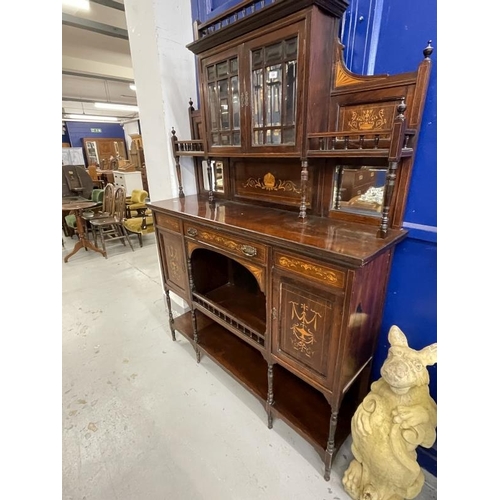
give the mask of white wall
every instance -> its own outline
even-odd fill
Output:
[[[196,98],[195,57],[185,46],[192,41],[191,15],[190,2],[186,0],[124,0],[125,9],[138,103],[150,195],[152,202],[178,196],[178,186],[170,140],[172,127],[176,129],[178,138],[190,139],[190,131],[188,114],[189,98]],[[194,194],[196,190],[192,161],[182,161],[182,179],[185,195]]]
[[[192,34],[190,1],[186,0],[125,0],[124,2],[139,112],[141,130],[151,202],[178,196],[178,185],[171,143],[171,130],[173,126],[179,138],[191,139],[188,110],[190,98],[196,100],[195,57],[185,46],[193,40]],[[187,158],[182,161],[182,182],[185,195],[197,193],[192,160]],[[186,309],[187,304],[175,294],[171,294],[174,309]]]

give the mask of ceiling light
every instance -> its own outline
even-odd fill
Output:
[[[116,104],[110,103],[99,103],[98,102],[94,103],[95,108],[103,109],[116,110],[123,111],[138,112],[140,107],[133,105]]]
[[[131,90],[136,91],[136,85],[134,84],[130,84],[129,87]]]
[[[96,121],[94,122],[103,121],[118,121],[118,117],[102,116],[97,115],[77,114],[65,114],[64,118],[77,120],[84,121]]]
[[[90,9],[89,0],[63,0],[62,3],[63,5],[72,7],[84,10],[88,10]]]

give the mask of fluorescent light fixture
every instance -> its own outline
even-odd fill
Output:
[[[89,0],[63,0],[61,5],[63,5],[80,9],[84,10],[88,10],[90,9]]]
[[[139,106],[121,104],[103,103],[96,102],[94,105],[97,108],[101,109],[114,110],[123,111],[138,112],[139,110]]]
[[[130,84],[129,87],[131,90],[136,91],[136,85],[134,84]]]
[[[64,115],[64,118],[77,120],[84,121],[118,121],[118,117],[101,116],[97,115],[77,114],[66,114],[68,115]]]

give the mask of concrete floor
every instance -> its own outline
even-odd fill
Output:
[[[340,480],[352,456],[348,439],[337,455],[329,482],[324,481],[322,460],[310,445],[281,421],[275,419],[274,430],[268,430],[266,413],[259,402],[212,361],[204,357],[197,366],[192,346],[179,334],[176,343],[171,340],[163,296],[154,234],[145,235],[143,249],[133,236],[134,252],[117,241],[109,244],[107,260],[96,252],[81,250],[62,265],[63,338],[62,343],[63,500],[258,500],[349,500]],[[436,499],[436,477],[426,473],[427,482],[417,500]],[[73,249],[76,239],[64,238],[63,257]]]

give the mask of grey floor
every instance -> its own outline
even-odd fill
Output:
[[[171,340],[163,297],[154,233],[144,237],[143,247],[133,238],[134,251],[118,242],[109,243],[107,260],[96,252],[81,250],[62,265],[62,344],[63,500],[110,500],[257,500],[349,500],[340,482],[351,456],[348,440],[337,455],[329,483],[323,479],[322,460],[310,445],[281,421],[276,419],[273,431],[268,429],[265,411],[258,401],[209,359],[205,358],[197,365],[192,347],[181,335],[175,343]],[[417,500],[436,499],[436,477],[426,473],[427,482]],[[62,258],[71,251],[77,239],[63,238]]]

